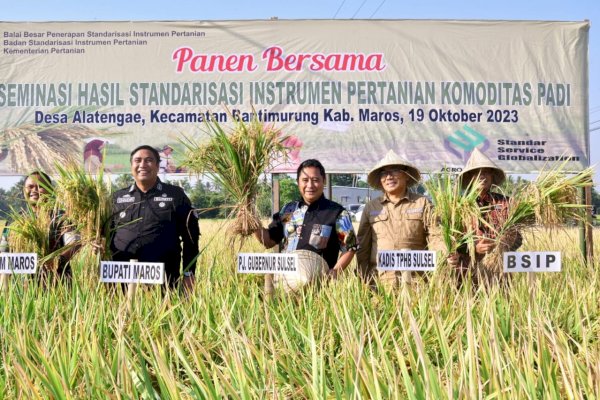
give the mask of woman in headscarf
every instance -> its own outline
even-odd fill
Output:
[[[84,150],[84,167],[86,172],[91,173],[95,173],[99,172],[103,165],[103,154],[102,152],[107,141],[100,139],[93,139],[85,145]]]

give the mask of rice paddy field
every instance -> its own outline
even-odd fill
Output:
[[[263,276],[235,274],[235,257],[240,247],[230,245],[224,234],[223,221],[201,221],[203,252],[198,264],[194,293],[165,292],[155,287],[139,290],[130,309],[125,294],[98,283],[96,267],[84,254],[74,267],[74,279],[69,286],[41,287],[32,280],[13,278],[8,289],[0,294],[0,398],[49,399],[327,399],[331,398],[368,399],[565,399],[591,399],[600,397],[600,265],[586,266],[579,253],[577,229],[558,231],[527,231],[523,250],[562,250],[563,273],[539,274],[531,284],[526,275],[515,276],[509,288],[474,289],[467,284],[458,289],[449,271],[442,265],[428,280],[414,279],[412,285],[391,293],[369,290],[350,271],[340,279],[293,295],[276,294],[272,299],[263,295]],[[246,251],[264,251],[252,238],[241,248]],[[600,233],[595,231],[595,254],[600,255]]]

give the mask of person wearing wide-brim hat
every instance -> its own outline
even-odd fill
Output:
[[[173,163],[172,157],[173,149],[170,145],[166,144],[159,151],[160,158],[161,160],[159,166],[159,173],[163,174],[166,173],[172,173],[176,172],[176,167]]]
[[[390,150],[383,159],[378,162],[369,173],[367,180],[370,186],[383,191],[383,195],[369,202],[364,208],[358,231],[359,249],[357,253],[358,274],[371,284],[377,275],[381,284],[388,289],[398,285],[400,274],[394,271],[383,272],[376,274],[377,254],[378,250],[398,250],[402,249],[421,250],[427,249],[436,250],[440,247],[439,233],[433,215],[431,203],[426,197],[410,191],[409,188],[419,182],[421,176],[419,170],[414,165],[397,155],[394,151]]]
[[[472,153],[459,177],[460,182],[463,189],[468,189],[475,184],[479,185],[479,194],[477,202],[482,211],[482,216],[485,222],[476,227],[475,254],[470,254],[466,248],[460,248],[457,255],[451,255],[448,259],[450,264],[458,269],[460,280],[464,277],[470,266],[475,266],[478,274],[474,274],[474,279],[482,278],[489,282],[493,279],[501,279],[497,271],[492,271],[488,268],[483,268],[481,262],[486,255],[491,253],[500,245],[499,251],[513,251],[520,247],[522,240],[520,233],[515,230],[508,232],[502,238],[497,237],[497,232],[508,215],[509,198],[491,190],[493,186],[500,186],[506,179],[506,173],[500,168],[488,157],[476,148]]]
[[[503,170],[500,168],[478,149],[474,149],[464,168],[459,176],[463,190],[471,184],[475,182],[477,177],[482,183],[482,192],[489,191],[492,185],[500,186],[506,180],[506,176]]]

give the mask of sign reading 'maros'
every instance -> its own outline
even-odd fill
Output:
[[[127,172],[129,150],[143,142],[165,149],[161,172],[182,172],[177,163],[182,147],[179,140],[183,135],[200,139],[206,135],[204,121],[215,120],[227,126],[237,119],[247,121],[253,116],[282,128],[296,146],[287,163],[278,167],[278,172],[293,171],[302,159],[319,158],[330,172],[365,172],[391,148],[426,172],[460,170],[471,151],[477,147],[509,172],[535,172],[548,162],[567,161],[573,172],[589,165],[587,94],[589,22],[375,20],[275,20],[271,21],[149,22],[86,22],[0,23],[2,60],[0,68],[0,174],[24,173],[36,167],[51,170],[53,161],[69,158],[81,159],[92,172],[102,160],[111,172]]]

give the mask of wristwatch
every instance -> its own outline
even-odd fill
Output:
[[[190,271],[185,271],[187,272],[184,272],[183,276],[186,277],[192,277],[194,276],[194,272]]]

